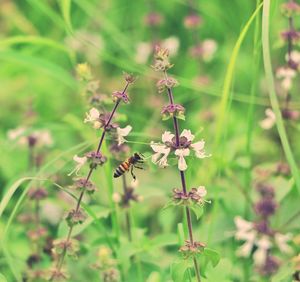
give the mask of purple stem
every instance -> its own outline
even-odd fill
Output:
[[[116,102],[107,122],[103,128],[103,131],[99,141],[97,149],[97,153],[99,153],[105,136],[106,135],[107,127],[109,126],[112,119],[119,105],[121,100],[119,98]],[[61,256],[58,260],[57,265],[56,267],[58,271],[60,271],[64,261],[66,254],[66,247],[71,238],[73,229],[73,226],[70,226],[66,240],[66,243]],[[95,168],[91,167],[87,176],[84,184],[82,188],[83,188],[81,192],[77,202],[75,211],[78,212],[85,192],[85,187],[89,180],[92,175],[92,173]],[[126,91],[129,85],[128,81],[123,90],[122,94],[124,94]],[[50,281],[52,281],[54,277],[51,277]]]
[[[187,205],[185,209],[186,213],[186,217],[188,226],[189,238],[192,245],[194,243],[192,227],[191,213],[189,208]],[[173,123],[175,132],[176,146],[179,147],[180,143],[180,137],[178,121],[176,117],[174,115],[173,119]],[[180,171],[180,174],[183,193],[187,195],[187,191],[185,177],[184,171]],[[200,282],[201,281],[199,268],[198,265],[196,258],[193,259],[195,271],[197,279],[198,282]],[[168,98],[169,96],[169,101],[171,105],[174,105],[174,99],[172,91],[170,88],[167,88]],[[165,71],[165,76],[167,79],[167,74]]]

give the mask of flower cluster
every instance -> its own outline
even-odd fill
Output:
[[[239,216],[235,218],[235,224],[237,228],[235,239],[246,242],[237,250],[237,255],[243,257],[249,257],[252,253],[255,266],[258,272],[263,276],[270,276],[277,272],[279,265],[279,259],[272,255],[271,250],[278,249],[283,253],[291,253],[291,248],[288,244],[288,242],[291,238],[291,234],[282,234],[275,230],[273,230],[270,224],[270,217],[275,214],[278,206],[275,200],[275,192],[272,186],[262,183],[257,183],[257,190],[260,196],[258,201],[254,205],[254,210],[257,216],[256,221],[252,222],[245,220]]]
[[[75,173],[78,176],[85,164],[88,164],[89,170],[86,177],[79,177],[75,178],[73,184],[69,187],[80,193],[77,199],[76,207],[68,212],[65,219],[68,225],[69,229],[67,237],[64,239],[59,239],[54,241],[52,251],[54,258],[54,264],[55,266],[51,272],[51,281],[57,278],[62,278],[66,277],[65,270],[62,269],[64,260],[66,255],[75,256],[79,249],[79,245],[78,241],[72,239],[72,235],[73,227],[83,223],[87,218],[87,216],[81,208],[81,204],[85,193],[93,194],[97,188],[91,180],[90,180],[94,171],[100,166],[104,165],[108,158],[101,151],[106,134],[111,134],[117,142],[118,146],[122,145],[126,141],[124,137],[128,135],[132,128],[128,126],[124,128],[120,128],[118,124],[113,121],[117,108],[122,102],[127,103],[129,99],[127,92],[128,86],[134,82],[135,78],[129,74],[124,74],[124,79],[126,83],[123,91],[115,91],[112,95],[112,101],[114,102],[114,106],[111,112],[100,113],[96,107],[91,108],[84,119],[84,123],[91,123],[94,129],[102,129],[102,133],[96,150],[85,153],[84,156],[80,157],[76,154],[73,158],[76,164],[75,168],[69,174],[69,176]],[[83,81],[87,82],[91,82],[92,76],[87,65],[82,65],[78,67],[77,72]],[[98,89],[98,83],[94,82],[95,89]],[[106,281],[114,281],[106,278],[102,278]],[[111,277],[111,273],[107,273],[108,277]]]
[[[179,251],[183,256],[185,259],[197,257],[199,254],[203,253],[204,249],[206,245],[204,243],[200,242],[195,242],[197,241],[191,242],[190,240],[186,240],[184,246],[180,247]]]
[[[201,186],[197,188],[193,188],[187,193],[185,193],[181,190],[177,188],[174,188],[173,191],[173,201],[175,204],[176,205],[185,205],[189,206],[190,205],[202,205],[206,202],[209,202],[203,198],[206,196],[207,192],[204,186]]]
[[[193,151],[196,157],[201,159],[211,156],[207,155],[204,149],[205,145],[205,141],[203,140],[192,143],[195,137],[190,130],[184,129],[179,137],[179,144],[177,141],[175,135],[168,131],[164,132],[162,136],[162,143],[157,143],[151,142],[151,147],[154,152],[152,156],[152,162],[159,165],[160,167],[164,167],[168,166],[168,157],[170,153],[174,153],[174,154],[178,159],[178,170],[182,171],[186,170],[188,166],[185,160],[185,157],[190,156],[191,149]]]
[[[136,192],[138,185],[138,181],[132,181],[131,184],[125,187],[124,192],[123,194],[117,193],[117,192],[113,194],[113,198],[114,202],[119,204],[121,207],[125,208],[129,208],[132,201],[133,202],[140,202],[143,200],[142,196],[138,195]]]

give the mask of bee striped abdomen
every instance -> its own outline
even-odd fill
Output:
[[[120,177],[122,175],[127,171],[128,171],[130,167],[130,163],[127,159],[127,161],[125,161],[121,164],[119,165],[115,171],[113,177],[114,175],[114,178]]]

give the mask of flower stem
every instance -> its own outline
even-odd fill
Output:
[[[119,105],[121,100],[119,98],[116,102],[107,122],[103,128],[103,131],[99,141],[97,149],[97,153],[99,153],[105,137],[107,131],[107,127],[109,126],[112,119]],[[70,226],[66,240],[66,244],[65,244],[61,255],[59,259],[58,260],[56,267],[58,271],[60,271],[63,265],[66,254],[66,247],[68,244],[71,238],[73,229],[73,226]],[[83,188],[78,198],[75,211],[78,212],[85,192],[85,188],[95,168],[91,167],[86,178]],[[124,94],[126,91],[129,85],[128,81],[124,88],[122,93]],[[53,275],[50,279],[50,281],[53,281]]]
[[[131,227],[130,214],[128,209],[125,210],[126,222],[126,228],[128,236],[128,239],[131,243],[132,239]],[[125,174],[122,175],[123,185],[123,189],[125,197],[128,193],[127,187],[126,178]]]
[[[189,238],[192,245],[194,243],[192,227],[192,222],[190,209],[187,205],[185,209],[185,210],[188,227]],[[180,146],[180,139],[179,126],[177,118],[173,115],[173,123],[175,132],[176,146]],[[184,171],[180,171],[180,175],[181,179],[182,189],[185,194],[187,194],[186,182],[185,177]],[[197,279],[198,282],[202,281],[201,280],[200,275],[200,271],[197,262],[196,258],[193,259],[195,271]],[[167,91],[169,99],[170,104],[172,105],[174,104],[174,100],[172,90],[169,88],[167,88]],[[165,77],[167,77],[167,73],[165,71]]]

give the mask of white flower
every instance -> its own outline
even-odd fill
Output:
[[[265,111],[266,118],[261,121],[260,121],[259,125],[260,123],[261,128],[265,129],[266,130],[267,130],[272,128],[276,122],[276,118],[275,113],[271,110],[273,109],[267,108]]]
[[[234,221],[237,228],[237,233],[236,231],[235,238],[238,240],[249,240],[251,237],[252,239],[252,235],[251,234],[249,238],[249,233],[253,230],[254,224],[251,222],[245,220],[239,216],[238,216],[234,218]]]
[[[124,137],[125,137],[129,134],[132,129],[133,128],[129,125],[128,125],[124,128],[119,128],[118,126],[117,131],[118,146],[119,146],[127,141],[126,140]]]
[[[250,255],[254,245],[257,236],[257,232],[252,228],[254,227],[253,223],[245,220],[239,216],[236,216],[234,220],[237,228],[237,232],[235,234],[235,238],[238,240],[244,240],[245,242],[237,251],[237,255],[243,257],[247,257]]]
[[[8,139],[11,140],[15,140],[22,136],[25,133],[26,129],[25,127],[17,127],[19,128],[12,129],[7,132]]]
[[[40,131],[35,131],[30,135],[34,137],[35,137],[37,141],[37,145],[40,146],[51,146],[53,144],[53,140],[51,134],[48,130],[38,130]]]
[[[150,146],[155,153],[152,156],[152,162],[159,165],[161,167],[165,167],[169,165],[167,161],[167,158],[169,154],[171,149],[165,146],[166,145],[156,144],[152,142]]]
[[[205,187],[206,186],[199,186],[197,190],[197,194],[202,198],[206,196],[207,195],[207,191]]]
[[[120,194],[116,192],[114,194],[113,192],[112,199],[114,203],[120,203],[122,199]]]
[[[78,174],[78,173],[82,166],[86,163],[87,159],[87,157],[78,157],[76,154],[73,158],[73,159],[77,164],[73,170],[68,174],[68,176],[72,175],[74,172],[77,176]]]
[[[168,49],[170,57],[175,56],[177,55],[180,44],[178,37],[172,36],[167,38],[161,43],[161,47],[165,49]]]
[[[263,265],[266,261],[267,255],[268,250],[271,248],[272,244],[268,237],[266,236],[262,236],[260,239],[255,242],[257,247],[257,249],[253,255],[253,258],[255,265],[259,266]]]
[[[280,67],[279,69],[278,67],[276,74],[277,78],[281,79],[281,85],[284,90],[288,91],[291,89],[292,85],[292,81],[295,76],[296,76],[296,72],[294,69],[287,67]]]
[[[207,39],[203,41],[202,46],[203,51],[202,56],[203,60],[207,62],[211,61],[217,49],[217,44],[215,40],[211,39]]]
[[[91,108],[87,114],[86,112],[86,118],[84,119],[84,123],[92,123],[94,128],[97,129],[99,129],[101,125],[100,121],[99,123],[99,118],[100,114],[98,110],[96,108],[92,108],[92,110]]]
[[[190,155],[190,149],[193,149],[196,157],[201,158],[209,157],[211,155],[206,155],[204,149],[205,142],[203,140],[195,143],[192,143],[195,137],[190,130],[184,129],[179,137],[179,143],[180,143],[179,147],[176,141],[175,135],[168,131],[164,132],[162,136],[162,142],[165,144],[159,144],[151,143],[151,147],[155,153],[152,156],[152,162],[159,165],[164,167],[168,166],[167,159],[168,155],[170,154],[171,150],[174,150],[174,154],[178,157],[178,166],[179,170],[183,171],[187,169],[187,164],[184,158]]]
[[[179,160],[178,158],[178,169],[181,171],[185,171],[187,169],[187,165],[185,160],[184,157],[189,156],[190,152],[190,150],[186,148],[187,149],[176,149],[175,151],[175,155],[178,156]]]
[[[281,251],[285,253],[292,253],[292,248],[286,243],[291,240],[291,234],[284,234],[276,233],[274,239],[276,244],[280,250]]]
[[[151,43],[147,42],[139,42],[137,46],[135,58],[135,61],[140,64],[144,64],[148,61],[149,57],[151,54],[153,50],[153,47]]]
[[[295,63],[298,64],[300,64],[300,52],[299,52],[295,50],[293,50],[290,55],[291,60]],[[285,57],[285,59],[288,63],[289,61],[289,54],[287,53]]]

